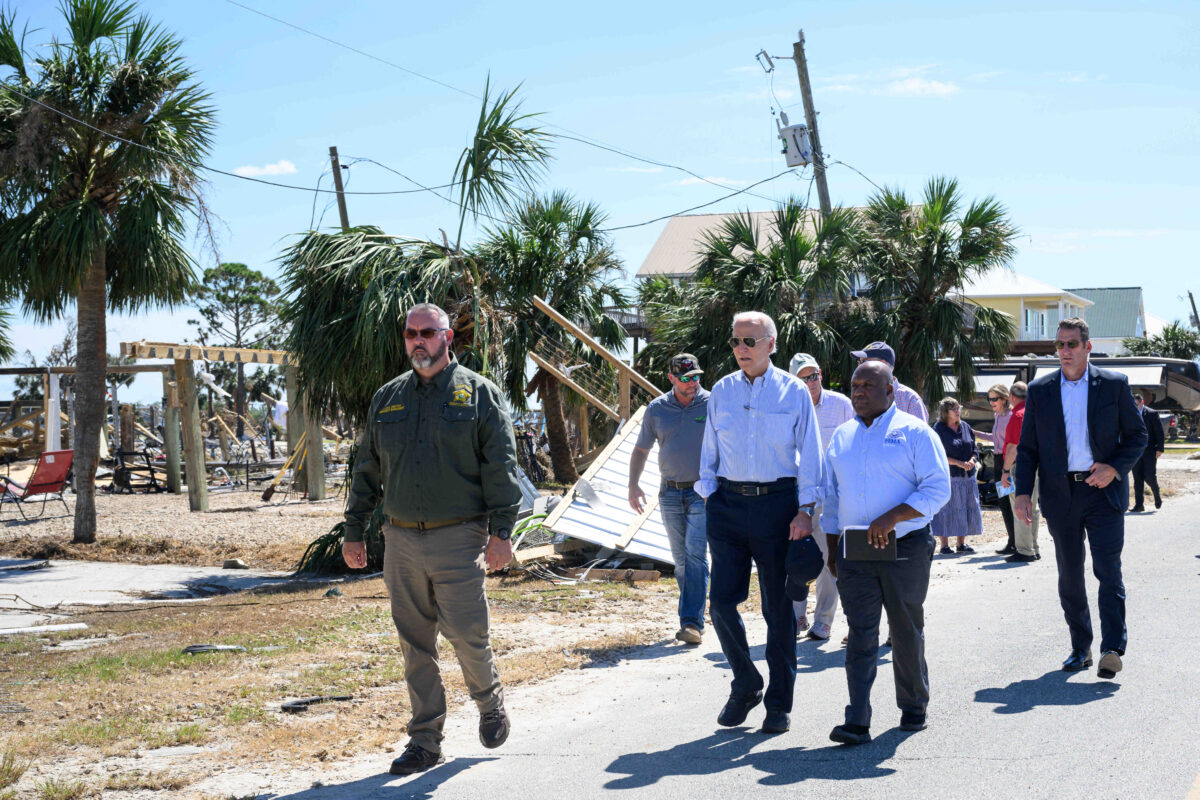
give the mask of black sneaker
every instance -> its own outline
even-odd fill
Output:
[[[918,731],[923,730],[926,726],[926,715],[907,712],[903,712],[901,717],[900,728],[903,731]]]
[[[759,691],[752,694],[732,694],[718,716],[718,724],[724,727],[734,727],[742,724],[750,711],[762,701],[763,693]]]
[[[861,726],[847,723],[838,726],[833,729],[829,736],[830,740],[841,744],[850,745],[858,745],[865,744],[871,741],[869,730],[866,726]]]
[[[509,722],[505,708],[501,706],[494,710],[482,713],[480,717],[479,730],[480,741],[485,748],[493,749],[499,747],[507,740],[510,730]]]
[[[440,753],[433,753],[410,741],[401,756],[392,761],[389,772],[394,775],[409,775],[422,772],[444,762],[444,756]]]
[[[957,547],[957,553],[962,554],[974,554],[976,551],[969,545],[964,544]]]
[[[1012,544],[1006,544],[1004,547],[996,551],[996,555],[1008,555],[1017,552],[1016,547]]]

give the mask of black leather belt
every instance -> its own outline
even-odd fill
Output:
[[[696,483],[696,481],[685,481],[681,482],[666,480],[662,481],[668,487],[680,490],[692,489]]]
[[[794,491],[796,486],[796,478],[781,478],[774,481],[765,483],[743,482],[732,481],[724,478],[718,478],[718,483],[721,488],[732,493],[747,496],[759,496],[784,491]]]
[[[1067,478],[1069,482],[1084,482],[1093,474],[1089,471],[1080,471],[1070,472],[1067,472]]]

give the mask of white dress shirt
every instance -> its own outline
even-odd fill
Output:
[[[1060,391],[1067,445],[1068,465],[1067,469],[1071,472],[1085,472],[1090,470],[1094,460],[1091,450],[1087,420],[1089,374],[1086,371],[1078,381],[1069,381],[1060,370]]]
[[[827,449],[833,434],[840,425],[855,418],[855,414],[849,398],[838,392],[822,388],[819,400],[814,406],[819,426],[823,449]]]
[[[796,477],[799,503],[805,505],[821,501],[822,450],[816,417],[809,391],[788,373],[772,365],[752,383],[741,370],[722,377],[711,390],[701,453],[700,478],[694,490],[705,499],[717,490],[717,477],[738,482],[768,483],[783,478]]]
[[[839,534],[846,528],[864,528],[881,515],[901,504],[907,504],[919,513],[918,517],[899,523],[896,527],[897,538],[928,525],[934,516],[950,499],[951,491],[948,461],[938,436],[926,423],[902,411],[894,404],[868,427],[859,417],[838,427],[826,453],[823,514],[820,525],[825,532]]]

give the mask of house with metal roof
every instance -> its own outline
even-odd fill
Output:
[[[1143,291],[1141,287],[1091,287],[1066,290],[1092,301],[1093,305],[1088,309],[1087,318],[1094,354],[1122,355],[1126,353],[1123,343],[1124,338],[1138,338],[1146,336],[1148,324],[1143,301]]]
[[[976,277],[961,289],[961,298],[971,303],[1003,312],[1012,318],[1016,327],[1016,335],[1010,350],[1011,355],[1046,355],[1054,353],[1053,340],[1060,320],[1076,316],[1084,318],[1091,325],[1090,315],[1093,301],[1074,291],[1059,288],[1006,267],[996,267]]]

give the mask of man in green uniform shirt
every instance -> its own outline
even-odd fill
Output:
[[[409,311],[404,332],[406,349],[414,369],[385,384],[374,396],[354,468],[346,514],[344,560],[353,569],[367,565],[363,531],[377,504],[382,503],[385,545],[384,574],[404,661],[412,711],[407,748],[391,765],[391,774],[414,774],[443,762],[441,744],[447,701],[437,661],[436,641],[439,630],[454,647],[468,688],[481,713],[479,735],[485,748],[503,745],[510,731],[502,690],[489,642],[489,616],[484,586],[485,568],[500,569],[512,559],[510,535],[520,502],[514,432],[497,386],[457,363],[449,349],[453,336],[446,313],[434,304],[419,304]]]

